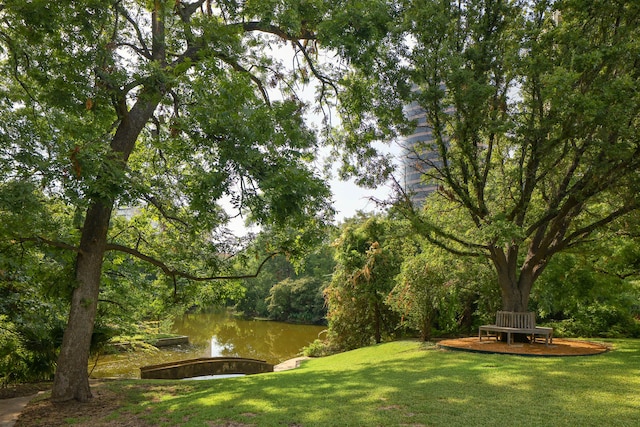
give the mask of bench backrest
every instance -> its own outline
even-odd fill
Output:
[[[533,329],[536,327],[535,322],[535,312],[520,312],[498,311],[496,314],[496,326],[529,329]]]

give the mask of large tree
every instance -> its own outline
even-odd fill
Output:
[[[275,231],[271,251],[298,250],[330,216],[329,191],[316,170],[317,137],[302,120],[306,105],[294,94],[295,77],[306,82],[313,74],[321,80],[319,96],[327,96],[329,84],[313,61],[317,52],[314,29],[323,14],[323,2],[206,0],[88,0],[72,2],[3,0],[0,4],[0,115],[0,166],[2,183],[27,182],[37,187],[47,200],[65,203],[77,226],[76,232],[62,236],[55,227],[36,229],[17,226],[4,234],[5,244],[47,245],[75,253],[70,311],[57,366],[52,397],[57,401],[72,399],[84,401],[91,397],[87,373],[87,362],[99,297],[105,253],[118,250],[158,267],[179,288],[183,280],[204,281],[224,276],[221,264],[235,248],[223,243],[229,217],[220,201]],[[152,226],[144,232],[133,223],[114,229],[113,212],[125,206],[135,207]],[[294,47],[293,67],[284,67],[272,57],[275,50],[285,46]]]
[[[426,115],[420,124],[432,137],[412,147],[413,160],[426,181],[439,188],[422,211],[405,202],[404,210],[424,237],[458,255],[486,256],[495,268],[505,310],[526,311],[532,286],[555,254],[587,242],[594,231],[606,226],[615,227],[631,212],[640,209],[640,114],[640,4],[630,1],[570,0],[541,1],[513,0],[424,0],[394,2],[393,9],[397,16],[384,36],[367,42],[377,48],[351,55],[353,64],[361,70],[352,77],[353,86],[374,88],[367,101],[359,104],[383,119],[378,123],[385,126],[388,115],[378,95],[391,93],[406,103],[417,103]],[[354,91],[350,94],[353,105],[366,96]],[[381,60],[395,55],[394,62]]]

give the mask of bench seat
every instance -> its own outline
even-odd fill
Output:
[[[507,342],[509,346],[512,342],[512,334],[517,333],[527,334],[531,336],[531,342],[535,342],[537,337],[544,337],[547,347],[553,340],[553,328],[543,327],[539,327],[535,325],[535,313],[531,312],[512,312],[500,311],[496,313],[496,324],[492,325],[483,325],[479,327],[479,340],[481,341],[484,333],[484,337],[494,337],[498,340],[498,334],[503,333],[507,334]]]

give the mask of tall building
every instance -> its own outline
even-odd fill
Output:
[[[428,124],[425,111],[418,103],[414,101],[405,108],[405,114],[409,120],[417,121],[417,124],[414,133],[404,139],[403,144],[404,189],[411,197],[412,202],[416,206],[421,206],[428,195],[437,189],[437,185],[428,181],[428,179],[425,175],[429,168],[429,163],[437,159],[438,154],[428,147],[433,138],[432,133],[432,129]]]

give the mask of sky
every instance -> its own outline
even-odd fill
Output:
[[[389,199],[392,194],[392,188],[391,181],[374,189],[360,187],[352,180],[346,181],[342,181],[336,177],[336,172],[333,177],[329,182],[333,195],[333,204],[336,211],[336,222],[340,222],[347,218],[353,217],[358,211],[369,212],[380,211],[380,208],[371,198],[384,201]],[[401,163],[399,159],[399,153],[401,149],[398,144],[390,143],[392,144],[376,144],[376,148],[383,154],[392,156],[397,171],[393,174],[398,178],[401,178]]]
[[[345,219],[354,216],[357,211],[372,212],[378,210],[375,203],[370,199],[371,197],[382,200],[386,200],[390,196],[391,189],[388,185],[382,186],[375,189],[367,189],[359,187],[352,181],[347,182],[336,180],[331,181],[331,188],[334,195],[334,207],[336,210],[336,221],[340,222]]]

